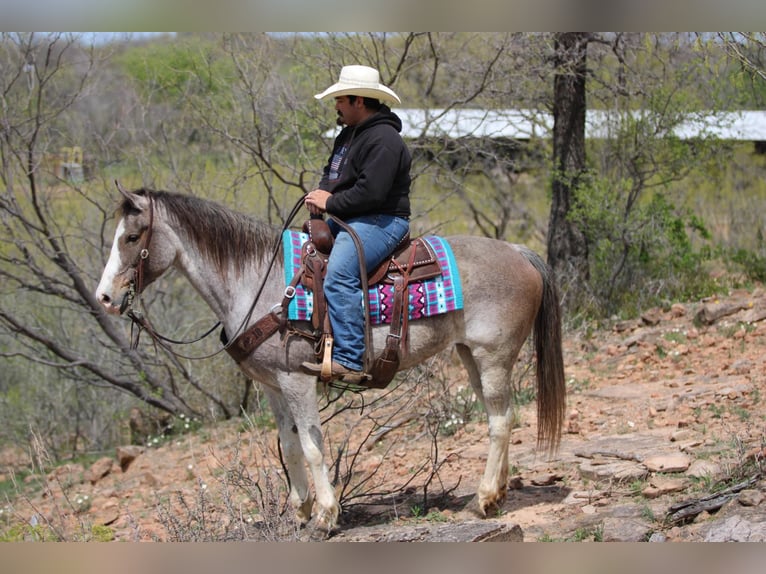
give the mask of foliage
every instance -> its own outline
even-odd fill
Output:
[[[115,536],[113,529],[107,526],[101,525],[93,525],[92,532],[93,540],[97,542],[110,542],[114,540]]]
[[[124,51],[115,58],[115,64],[122,66],[128,75],[134,80],[142,95],[154,103],[166,103],[175,104],[195,93],[213,94],[219,96],[225,93],[234,78],[234,70],[232,65],[215,43],[204,38],[186,37],[179,41],[165,41],[153,42]],[[215,102],[219,105],[225,105],[226,99],[222,97]]]
[[[604,139],[593,138],[588,142],[589,170],[581,178],[569,215],[586,237],[590,274],[581,299],[569,302],[569,308],[587,316],[634,315],[647,307],[678,299],[698,298],[719,289],[709,274],[710,264],[718,255],[718,238],[714,238],[702,214],[688,202],[690,176],[705,179],[715,178],[731,153],[729,145],[710,137],[683,140],[674,133],[688,120],[730,104],[721,83],[714,75],[713,69],[699,66],[694,53],[702,49],[696,39],[682,34],[659,37],[647,34],[617,35],[614,45],[595,50],[594,56],[601,65],[593,74],[591,91],[600,106],[604,106],[604,121],[597,126]],[[701,86],[707,81],[707,90],[687,89],[686,86]],[[706,52],[718,64],[721,53]]]
[[[715,35],[717,40],[722,42],[728,55],[726,70],[728,77],[727,85],[731,86],[732,96],[739,106],[745,109],[763,109],[766,99],[766,70],[763,64],[766,51],[766,32],[722,32]]]
[[[729,255],[729,260],[734,263],[738,264],[749,279],[761,282],[766,284],[766,256],[763,249],[758,252],[749,251],[742,248],[732,249]],[[762,242],[762,233],[759,228],[758,233],[759,241]]]
[[[715,288],[704,267],[713,257],[709,233],[703,224],[693,213],[677,209],[662,192],[656,192],[639,205],[629,210],[625,207],[623,190],[612,186],[612,182],[591,178],[588,184],[578,190],[578,203],[571,213],[583,230],[587,238],[591,268],[590,292],[596,315],[607,316],[617,313],[634,315],[642,310],[666,301],[692,299],[711,293]]]

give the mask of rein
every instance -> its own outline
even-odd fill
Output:
[[[363,245],[358,235],[352,227],[340,219],[328,213],[328,218],[348,232],[355,245],[360,269],[361,287],[362,293],[366,294],[368,291],[368,276],[367,272]],[[370,305],[368,296],[362,296],[363,303],[365,326],[364,330],[365,344],[365,353],[363,359],[364,371],[368,373],[373,361],[373,348],[371,336],[370,319]]]
[[[155,342],[172,354],[178,357],[191,360],[200,360],[210,358],[224,351],[228,351],[250,320],[263,291],[276,259],[280,252],[283,232],[290,225],[305,201],[305,197],[301,197],[296,203],[284,223],[277,242],[251,306],[234,334],[228,340],[221,349],[208,355],[192,357],[179,354],[169,347],[166,343],[180,345],[192,344],[201,341],[212,333],[222,324],[220,320],[202,335],[192,340],[184,341],[175,340],[160,334],[152,326],[142,312],[133,309],[133,297],[140,297],[143,288],[144,274],[144,266],[150,255],[149,248],[154,220],[154,200],[149,192],[149,224],[143,247],[140,252],[138,260],[134,266],[135,270],[135,279],[131,281],[131,288],[129,293],[128,310],[126,314],[132,321],[132,327],[137,327],[137,332],[134,338],[131,327],[132,349],[138,348],[141,331],[145,330]],[[116,182],[119,189],[120,184]],[[270,314],[274,313],[274,308]]]

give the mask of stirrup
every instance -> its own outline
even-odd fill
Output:
[[[351,371],[344,368],[344,372],[334,371],[330,370],[329,375],[323,379],[323,363],[319,363],[303,362],[300,369],[303,373],[318,377],[322,382],[327,383],[331,382],[335,380],[340,380],[346,383],[361,385],[372,379],[371,375],[362,371]]]

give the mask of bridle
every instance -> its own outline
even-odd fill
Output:
[[[175,356],[192,360],[198,360],[210,358],[228,349],[235,342],[235,336],[231,337],[220,350],[204,356],[192,357],[179,354],[172,349],[166,344],[184,345],[199,342],[211,334],[221,325],[221,321],[216,322],[210,329],[200,336],[191,340],[179,341],[162,335],[156,331],[143,313],[133,307],[134,301],[140,298],[144,285],[145,268],[150,256],[149,246],[152,238],[154,221],[154,200],[148,189],[145,194],[149,201],[149,223],[137,258],[134,264],[130,266],[134,272],[129,284],[128,293],[122,305],[123,312],[131,319],[131,348],[135,350],[138,346],[141,332],[145,330],[155,342]],[[246,325],[250,320],[264,288],[269,274],[273,266],[277,256],[281,251],[281,234],[280,240],[275,248],[265,274],[248,312],[237,330],[236,335],[243,331]],[[283,229],[287,229],[306,199],[304,195],[296,202],[284,224]],[[118,189],[127,195],[127,191],[115,180]],[[138,327],[134,336],[133,327]]]
[[[149,223],[145,235],[142,248],[140,249],[137,261],[134,266],[134,277],[131,281],[133,285],[135,292],[140,295],[144,286],[144,268],[149,256],[149,248],[153,233],[154,215],[154,200],[150,193],[147,192],[147,197],[149,201]]]

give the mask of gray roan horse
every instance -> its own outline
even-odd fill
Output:
[[[511,373],[521,348],[534,328],[536,360],[538,446],[553,450],[558,446],[565,409],[565,387],[559,303],[554,279],[544,260],[527,248],[483,237],[458,236],[448,237],[462,277],[464,309],[410,322],[409,350],[399,368],[408,369],[454,344],[468,373],[472,387],[488,413],[489,449],[486,467],[474,501],[482,515],[498,508],[507,496],[508,450],[513,408]],[[131,192],[119,189],[124,196],[111,252],[96,292],[97,299],[110,314],[124,313],[137,293],[173,266],[182,272],[220,320],[228,334],[237,334],[253,303],[254,293],[266,275],[270,254],[278,244],[280,230],[207,200],[175,193],[142,189]],[[328,476],[317,399],[317,378],[299,372],[300,362],[314,359],[311,342],[295,337],[287,353],[277,334],[260,346],[240,366],[246,375],[262,385],[274,412],[291,486],[290,501],[301,524],[311,519],[314,503],[305,468],[306,462],[314,479],[317,507],[312,525],[328,533],[336,528],[340,507]],[[250,324],[281,302],[285,290],[283,264],[280,260],[269,274],[251,318]],[[385,325],[373,328],[374,348],[382,350],[389,325]]]

